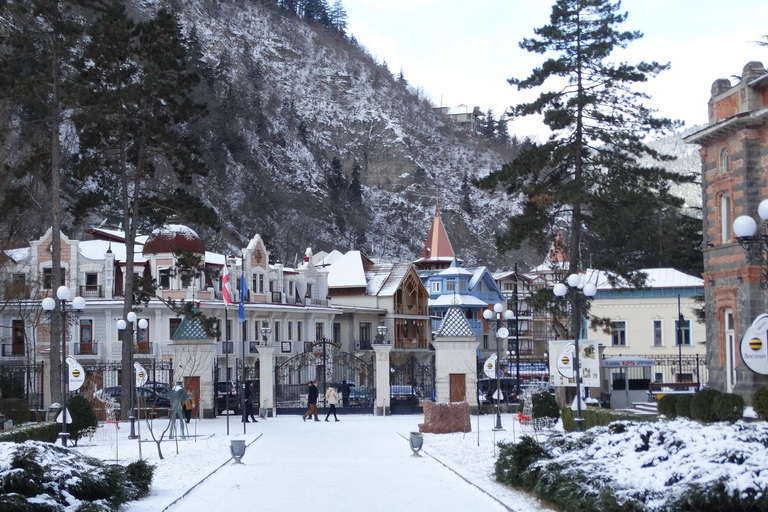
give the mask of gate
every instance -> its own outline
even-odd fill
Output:
[[[391,361],[390,378],[390,414],[414,414],[423,413],[422,401],[427,400],[435,401],[435,368],[434,353],[425,354],[421,353],[405,354],[401,357],[393,357]]]
[[[336,387],[341,401],[337,406],[337,414],[373,413],[373,406],[375,395],[374,367],[375,357],[372,353],[370,363],[350,353],[340,351],[340,343],[324,339],[309,344],[305,352],[292,357],[283,363],[277,363],[275,369],[275,405],[278,414],[294,414],[306,412],[307,408],[308,381],[316,380],[319,394],[318,403],[318,410],[323,414],[327,413],[325,398],[325,391],[330,386]],[[348,396],[342,399],[342,390],[344,380],[349,388]]]

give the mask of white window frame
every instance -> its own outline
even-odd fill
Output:
[[[618,347],[616,346],[626,347],[627,345],[626,332],[627,334],[627,323],[624,319],[620,321],[615,321],[611,322],[611,338],[612,336],[611,346]]]

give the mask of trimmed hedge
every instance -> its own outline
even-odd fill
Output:
[[[760,419],[764,420],[768,420],[768,387],[759,387],[754,393],[752,399],[752,406],[754,410]]]
[[[642,416],[629,413],[622,413],[607,409],[587,408],[582,410],[583,427],[585,431],[593,427],[600,426],[605,426],[616,421],[625,420],[637,422],[654,421],[658,418],[654,416]],[[564,429],[569,432],[577,431],[575,422],[576,414],[568,405],[562,409],[562,420]]]
[[[738,395],[730,393],[725,393],[716,397],[713,404],[715,413],[720,421],[727,421],[732,423],[742,418],[745,404],[743,398]]]
[[[696,392],[691,399],[691,419],[707,423],[714,422],[718,420],[714,407],[714,401],[721,393],[720,391],[710,388],[705,388]]]
[[[677,401],[678,395],[664,395],[658,402],[657,406],[659,414],[663,415],[668,419],[673,419],[677,417]]]
[[[18,427],[7,431],[0,432],[0,442],[11,442],[20,443],[31,440],[53,443],[57,440],[61,427],[60,423],[50,422]]]
[[[67,429],[70,433],[70,439],[74,442],[74,446],[77,446],[78,441],[83,435],[83,431],[90,427],[98,427],[98,421],[95,413],[90,403],[86,397],[82,395],[75,395],[68,399],[67,408],[71,416],[72,422]]]
[[[691,403],[693,396],[692,394],[687,394],[683,395],[678,395],[676,402],[676,412],[677,416],[692,419],[691,410]]]

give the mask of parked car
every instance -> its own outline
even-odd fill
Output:
[[[351,388],[349,401],[351,406],[371,406],[373,397],[371,395],[367,386],[355,386]]]
[[[170,385],[165,383],[154,381],[147,381],[143,387],[150,389],[156,392],[158,396],[162,396],[171,400],[172,394],[172,389]]]
[[[227,410],[227,405],[229,405],[229,410],[233,410],[235,414],[239,414],[241,410],[240,399],[240,394],[237,386],[234,381],[228,381],[224,382],[218,382],[216,385],[216,407],[218,412],[221,413]]]
[[[420,403],[420,390],[410,385],[390,385],[390,396],[391,406],[418,406]]]
[[[152,388],[140,387],[136,389],[137,406],[143,403],[145,407],[152,408],[170,408],[171,404],[169,398],[158,395]],[[121,400],[122,391],[121,386],[107,387],[97,392],[98,393],[111,398],[118,402],[122,401]]]

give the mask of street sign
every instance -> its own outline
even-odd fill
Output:
[[[71,413],[67,410],[69,409],[65,409],[59,413],[56,419],[57,424],[58,423],[62,423],[64,411],[66,411],[67,424],[71,424],[72,422],[72,418]]]
[[[135,361],[134,366],[136,373],[136,384],[135,382],[136,387],[141,387],[147,382],[148,378],[147,372],[141,364]]]
[[[741,359],[748,368],[754,372],[763,375],[768,375],[768,314],[761,314],[754,320],[752,324],[745,333],[740,343],[740,351]]]
[[[82,366],[72,356],[67,356],[65,360],[68,368],[68,381],[69,391],[77,391],[83,384],[85,380],[85,372]]]

